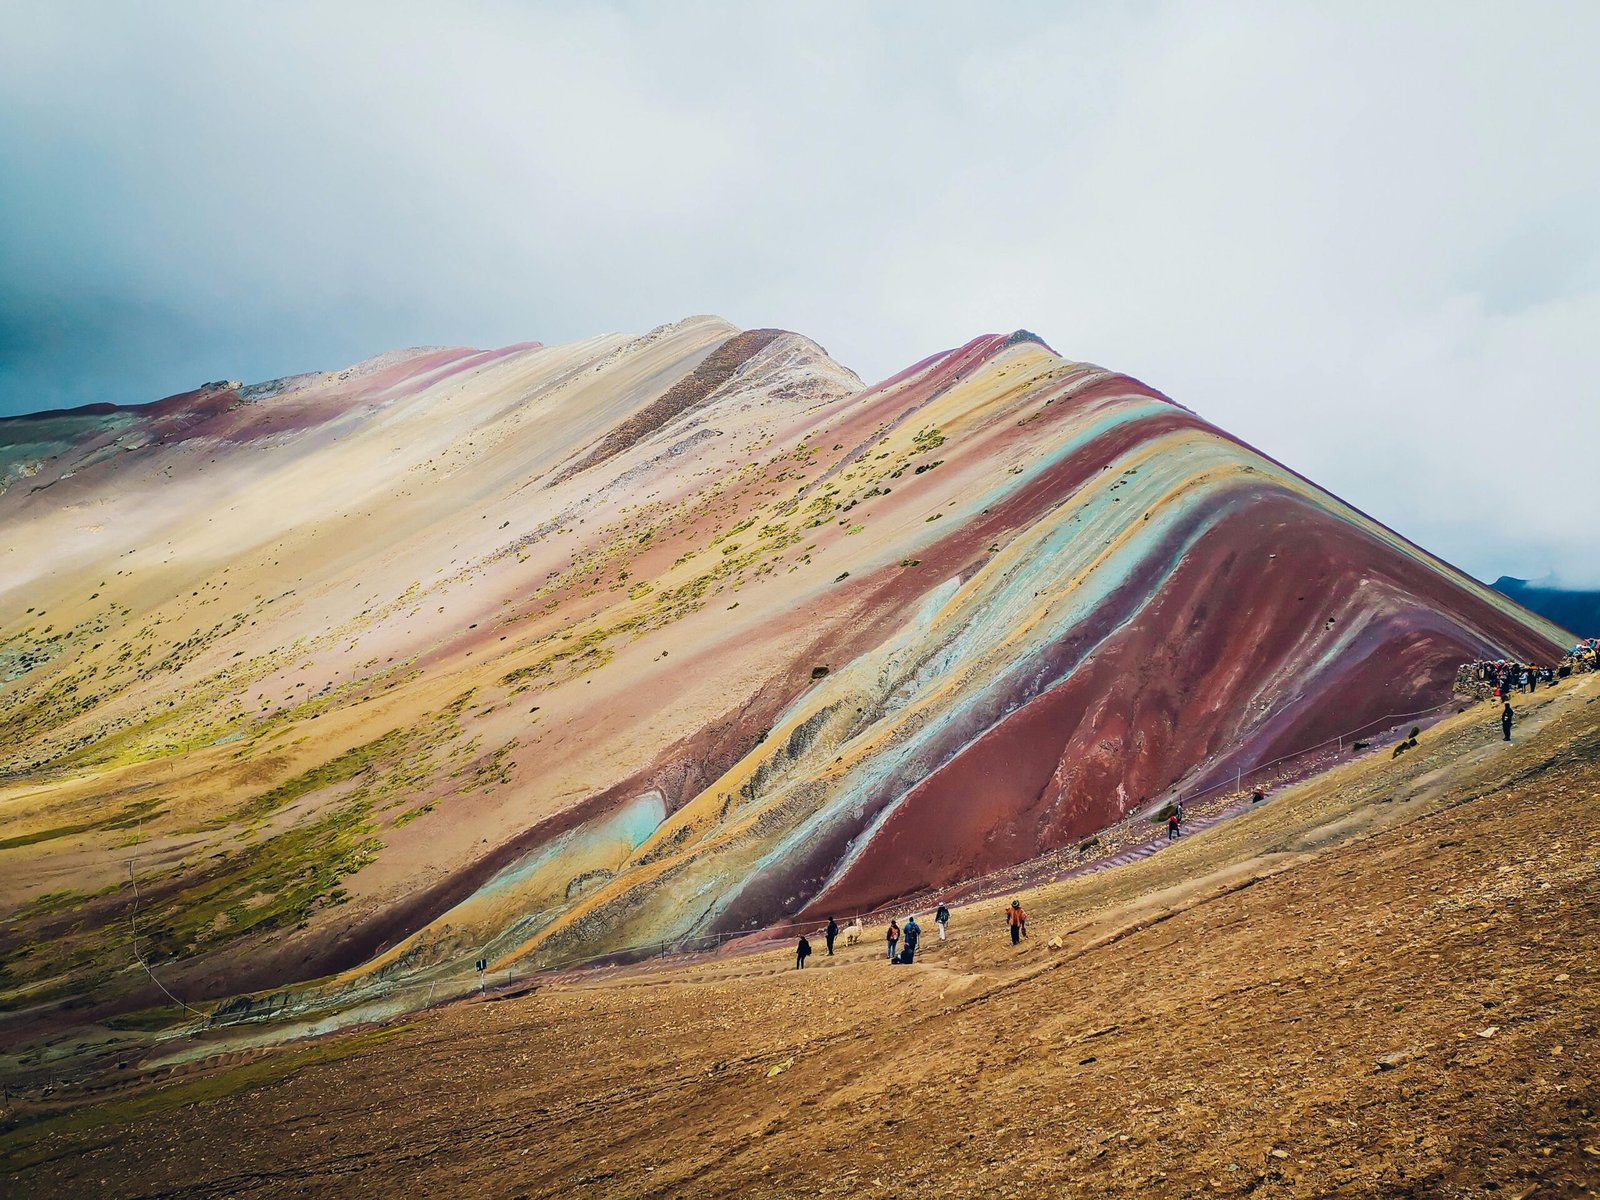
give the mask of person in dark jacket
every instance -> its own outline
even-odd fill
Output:
[[[834,956],[834,944],[839,932],[839,927],[835,919],[830,915],[825,933],[827,956]]]
[[[921,931],[920,926],[913,915],[908,920],[903,928],[903,948],[898,956],[894,961],[904,964],[912,964]]]
[[[798,940],[797,951],[797,961],[796,966],[798,970],[804,967],[806,958],[811,954],[811,947],[807,938],[802,934]]]
[[[1513,711],[1508,701],[1504,705],[1501,715],[1501,723],[1504,741],[1511,742],[1511,732],[1514,716]]]
[[[950,916],[947,906],[942,903],[938,906],[935,915],[935,920],[939,930],[939,938],[941,941],[946,940],[946,929]]]

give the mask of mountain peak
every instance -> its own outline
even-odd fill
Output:
[[[8,987],[86,991],[103,1007],[145,1002],[126,972],[126,829],[139,824],[142,868],[162,885],[141,916],[151,961],[189,996],[211,1000],[345,971],[350,978],[444,980],[480,956],[544,964],[920,895],[1067,848],[1171,795],[1231,786],[1261,764],[1447,700],[1459,661],[1484,655],[1553,659],[1567,636],[1132,379],[1061,357],[1028,331],[982,336],[869,387],[803,335],[695,316],[650,331],[545,347],[419,347],[285,380],[199,391],[89,420],[0,426],[0,542],[12,550],[0,583],[0,811],[24,812],[29,847],[0,892],[16,908],[69,885],[85,897],[68,956],[30,956]],[[47,945],[49,912],[39,908],[15,933]]]

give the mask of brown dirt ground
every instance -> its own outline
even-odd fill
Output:
[[[446,1007],[399,1024],[121,1084],[66,1112],[14,1111],[0,1135],[0,1191],[9,1196],[827,1196],[978,1196],[1547,1197],[1600,1195],[1600,986],[1600,863],[1591,828],[1600,809],[1600,678],[1527,701],[1516,744],[1505,746],[1485,706],[1441,723],[1406,758],[1370,757],[1307,783],[1150,858],[1026,894],[1032,937],[1013,951],[994,900],[956,911],[948,944],[930,931],[918,966],[889,967],[878,937],[796,974],[787,950],[666,967],[555,977],[528,993]]]

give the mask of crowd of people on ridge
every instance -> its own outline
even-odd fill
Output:
[[[1502,705],[1500,720],[1503,740],[1509,742],[1516,714],[1509,703],[1513,691],[1523,694],[1535,694],[1541,685],[1549,688],[1575,674],[1600,670],[1600,637],[1579,640],[1554,666],[1520,662],[1514,659],[1476,660],[1465,663],[1458,669],[1455,688],[1457,692],[1475,696],[1479,701],[1497,702]]]
[[[1600,638],[1581,639],[1554,665],[1543,665],[1510,659],[1476,660],[1462,664],[1457,673],[1456,690],[1486,701],[1504,701],[1512,692],[1533,693],[1541,686],[1548,687],[1575,674],[1600,670]]]

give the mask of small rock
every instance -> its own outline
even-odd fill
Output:
[[[1561,983],[1568,981],[1570,977],[1570,975],[1566,973],[1556,974],[1554,978],[1554,982]]]
[[[1492,1038],[1499,1030],[1499,1026],[1488,1026],[1483,1029],[1478,1031],[1477,1036],[1485,1039]]]
[[[1286,1159],[1290,1156],[1287,1151],[1280,1148],[1275,1148],[1268,1152],[1272,1158],[1281,1159]]]
[[[1391,1070],[1407,1062],[1413,1057],[1410,1051],[1404,1050],[1397,1050],[1382,1055],[1375,1060],[1377,1068],[1381,1071]]]

